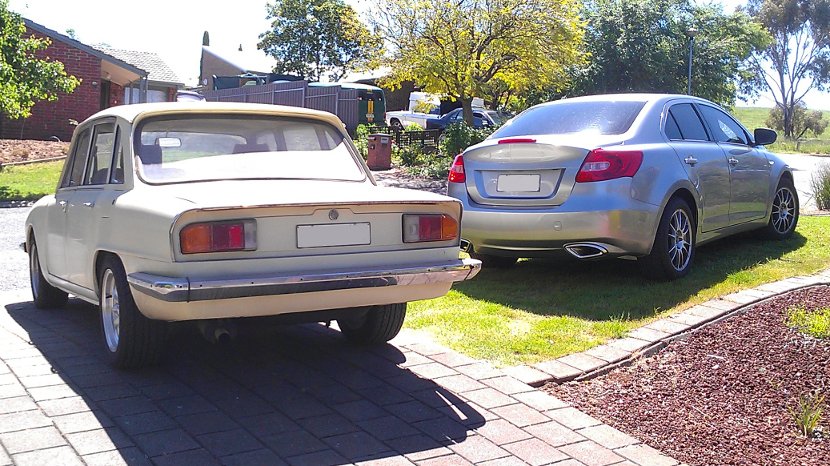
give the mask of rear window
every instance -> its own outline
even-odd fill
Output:
[[[498,138],[529,135],[588,133],[602,135],[613,135],[626,133],[646,103],[642,101],[561,101],[554,103],[533,107],[522,113],[493,133],[492,138]]]

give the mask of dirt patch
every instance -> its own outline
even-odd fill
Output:
[[[36,160],[63,156],[67,155],[69,148],[69,142],[44,141],[30,140],[16,140],[0,139],[0,163],[5,163]]]
[[[788,408],[792,408],[801,394],[818,391],[830,396],[830,341],[813,339],[788,328],[784,323],[787,309],[799,305],[811,310],[830,306],[830,287],[822,286],[790,293],[758,304],[744,313],[698,331],[685,340],[676,342],[656,355],[588,382],[545,386],[544,390],[609,424],[690,465],[734,464],[739,465],[807,465],[830,464],[830,412],[826,412],[819,438],[808,439],[799,435]]]

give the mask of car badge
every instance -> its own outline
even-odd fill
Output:
[[[338,211],[334,209],[332,209],[331,211],[330,209],[328,216],[330,220],[334,221],[338,219],[339,215]]]

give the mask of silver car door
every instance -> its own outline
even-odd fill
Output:
[[[700,116],[691,103],[677,103],[670,106],[665,116],[664,129],[670,145],[674,149],[683,165],[692,184],[696,187],[702,213],[699,222],[700,231],[705,232],[725,227],[729,224],[730,182],[728,165],[722,149],[715,143],[710,140]]]
[[[743,127],[727,114],[721,110],[708,105],[699,105],[702,114],[709,127],[711,133],[724,152],[730,168],[731,189],[730,210],[730,224],[738,224],[765,217],[770,195],[770,186],[771,166],[763,153],[749,145],[751,141]]]

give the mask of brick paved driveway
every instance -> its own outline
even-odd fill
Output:
[[[207,343],[187,324],[176,329],[166,360],[160,368],[135,372],[114,372],[100,358],[96,308],[73,299],[66,310],[38,311],[31,305],[27,291],[0,293],[0,465],[118,464],[199,465],[221,464],[308,465],[345,464],[503,465],[520,464],[676,464],[673,460],[549,396],[511,378],[486,364],[425,342],[414,334],[404,333],[390,345],[365,350],[345,344],[337,331],[318,325],[283,327],[263,325],[261,319],[241,328],[237,342],[224,347]]]

